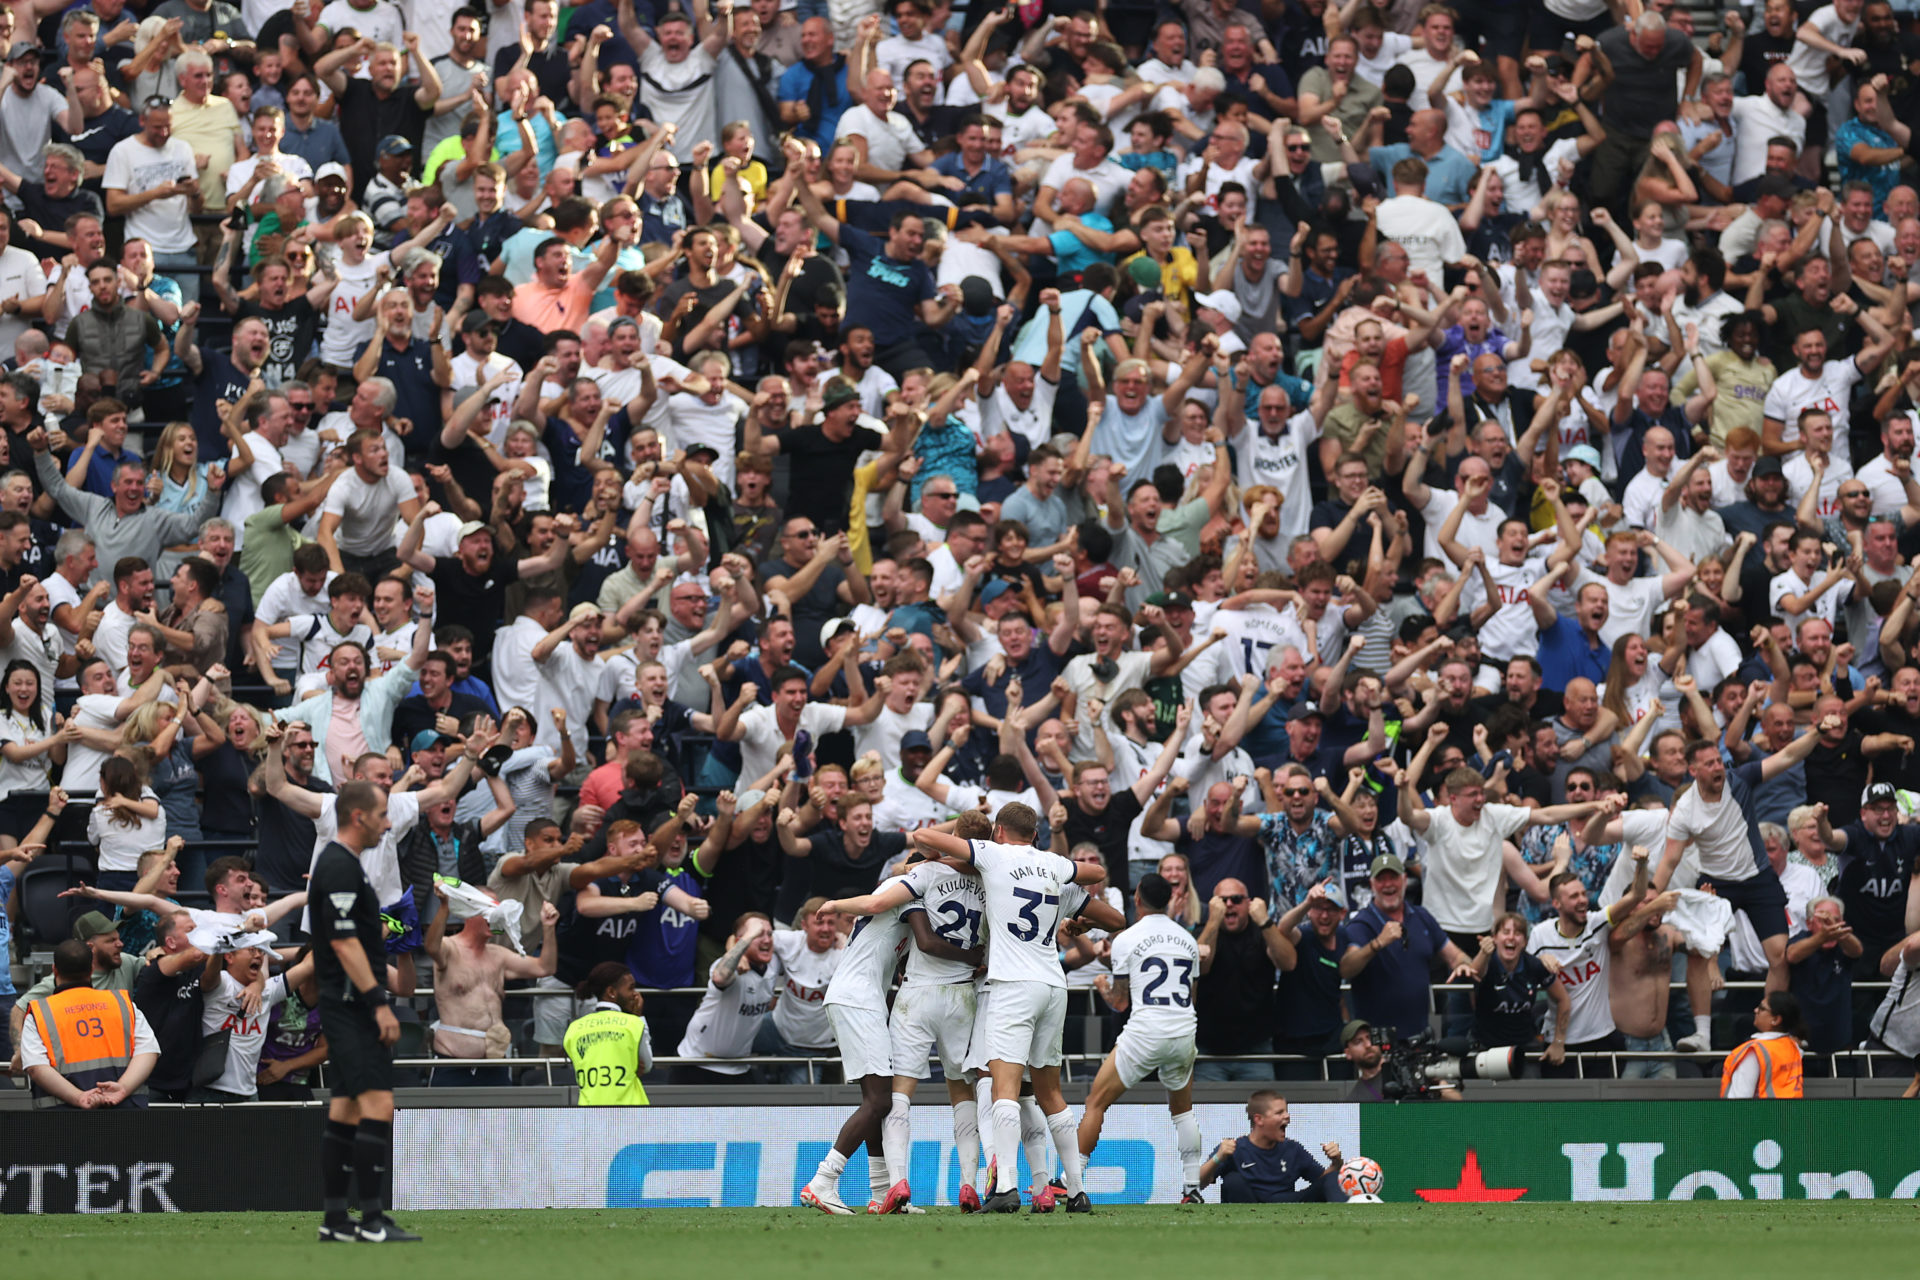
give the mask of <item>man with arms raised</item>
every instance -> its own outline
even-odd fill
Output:
[[[1768,961],[1767,993],[1787,989],[1788,973],[1785,956],[1788,928],[1785,893],[1766,855],[1754,812],[1753,789],[1811,756],[1822,735],[1837,734],[1844,725],[1840,716],[1830,713],[1822,717],[1815,733],[1804,733],[1782,749],[1729,770],[1717,744],[1701,739],[1688,744],[1685,757],[1693,784],[1674,804],[1662,858],[1652,880],[1655,891],[1662,892],[1679,865],[1683,851],[1691,843],[1698,853],[1702,883],[1739,911],[1744,910],[1757,933]]]

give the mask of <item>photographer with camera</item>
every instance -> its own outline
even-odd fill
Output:
[[[1224,1140],[1200,1168],[1200,1184],[1203,1188],[1216,1180],[1222,1183],[1221,1203],[1344,1203],[1348,1198],[1338,1181],[1343,1157],[1338,1143],[1330,1140],[1321,1146],[1329,1163],[1323,1168],[1300,1143],[1287,1137],[1290,1115],[1286,1099],[1272,1090],[1254,1091],[1246,1105],[1250,1132],[1245,1138]]]
[[[1415,1056],[1401,1052],[1400,1071],[1389,1071],[1388,1055],[1393,1046],[1366,1021],[1355,1018],[1344,1025],[1340,1033],[1344,1057],[1356,1072],[1357,1082],[1345,1100],[1353,1102],[1384,1102],[1411,1099],[1416,1100],[1465,1101],[1456,1080],[1427,1083],[1420,1063]],[[1417,1038],[1430,1044],[1430,1034],[1423,1029]],[[1417,1082],[1408,1089],[1409,1075]]]

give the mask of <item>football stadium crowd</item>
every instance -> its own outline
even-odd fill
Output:
[[[48,1060],[34,1002],[71,985],[132,992],[155,1098],[226,1102],[309,1096],[327,1055],[303,927],[307,870],[339,825],[334,792],[358,780],[383,787],[392,830],[362,860],[382,906],[408,1055],[435,1086],[537,1081],[616,963],[643,995],[656,1080],[808,1082],[837,1054],[826,994],[854,919],[822,907],[874,891],[906,857],[909,832],[1021,800],[1043,819],[1036,842],[1105,873],[1092,898],[1130,919],[1143,876],[1196,944],[1199,1080],[1344,1079],[1377,1098],[1383,1049],[1428,1029],[1525,1051],[1543,1076],[1699,1074],[1755,1030],[1804,1042],[1807,1073],[1909,1072],[1920,1047],[1920,479],[1912,470],[1920,384],[1920,23],[1884,0],[1724,9],[1663,0],[1149,0],[956,6],[948,0],[294,0],[18,0],[0,11],[0,926],[12,1077]],[[1097,1056],[1118,1027],[1106,929],[1059,930],[1081,1051]]]

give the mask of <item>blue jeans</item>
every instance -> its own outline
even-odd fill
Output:
[[[1632,1079],[1672,1080],[1677,1079],[1676,1065],[1670,1061],[1635,1060],[1623,1063],[1621,1079]],[[1667,1030],[1663,1029],[1657,1037],[1646,1039],[1630,1036],[1624,1036],[1626,1050],[1630,1052],[1668,1052],[1673,1050],[1673,1044]]]
[[[1194,1072],[1194,1080],[1213,1082],[1268,1081],[1273,1079],[1273,1066],[1270,1062],[1202,1061],[1197,1063]],[[1239,1052],[1249,1054],[1267,1054],[1272,1052],[1271,1039],[1248,1046]]]
[[[157,274],[173,276],[180,289],[182,306],[198,301],[201,293],[201,276],[193,270],[175,271],[179,268],[196,268],[202,265],[196,252],[163,253],[155,251],[152,255]]]

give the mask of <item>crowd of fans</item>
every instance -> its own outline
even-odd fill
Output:
[[[963,8],[921,0],[428,3],[24,0],[0,12],[0,353],[0,896],[53,850],[90,858],[79,929],[97,986],[134,989],[164,1046],[155,1091],[231,1099],[298,1088],[325,1054],[298,950],[210,949],[180,892],[295,940],[303,878],[347,780],[391,785],[393,833],[366,859],[405,981],[432,982],[431,1051],[464,1062],[558,1050],[596,964],[622,962],[642,989],[655,1052],[703,1078],[807,1077],[751,1058],[832,1054],[822,1002],[846,928],[821,902],[870,892],[912,829],[1020,797],[1046,816],[1040,842],[1103,867],[1114,908],[1154,869],[1201,947],[1200,1078],[1317,1075],[1335,1057],[1369,1089],[1385,1043],[1429,1026],[1536,1051],[1546,1074],[1578,1072],[1578,1051],[1704,1052],[1730,977],[1800,996],[1812,1070],[1864,1040],[1914,1055],[1920,711],[1920,485],[1914,474],[1920,192],[1911,184],[1920,36],[1883,0],[1726,11],[1710,33],[1670,0],[1472,6],[1320,0]],[[1074,985],[1106,991],[1104,933],[1059,939]],[[505,1064],[436,1068],[435,1083],[503,1083]],[[532,1024],[503,1017],[507,985],[533,984]]]

